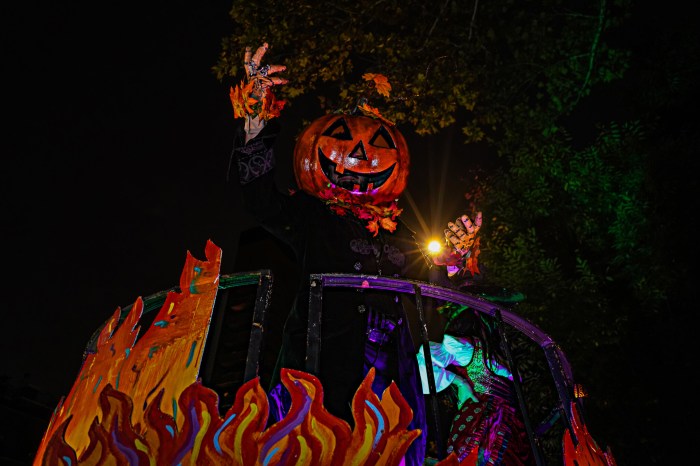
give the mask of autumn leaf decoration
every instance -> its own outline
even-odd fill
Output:
[[[467,258],[466,262],[465,267],[462,272],[466,273],[467,270],[473,276],[480,273],[478,265],[478,257],[480,254],[480,238],[477,237],[471,248],[471,254]]]
[[[286,100],[277,99],[272,91],[268,90],[265,94],[263,98],[259,116],[265,120],[268,120],[272,118],[279,117],[286,103]]]
[[[240,85],[230,88],[230,98],[233,108],[234,114],[234,118],[243,118],[253,113],[253,106],[259,102],[250,96],[250,94],[253,88],[253,82],[245,83],[241,81]]]
[[[387,77],[381,74],[370,73],[366,73],[362,76],[365,81],[372,84],[378,93],[386,98],[390,98],[390,92],[392,88],[389,82]]]
[[[320,196],[334,213],[341,216],[349,214],[353,215],[359,219],[367,222],[366,228],[376,237],[380,229],[393,233],[396,229],[397,225],[396,218],[402,213],[403,209],[399,209],[395,201],[387,205],[375,205],[371,196],[367,195],[354,195],[343,189],[335,187],[329,187],[319,193]]]
[[[242,80],[240,84],[230,89],[230,97],[234,112],[234,118],[244,118],[249,115],[254,116],[259,116],[261,119],[268,120],[279,116],[287,101],[277,99],[271,89],[267,89],[263,96],[262,101],[252,95],[254,87],[254,81],[246,83]]]
[[[362,77],[367,83],[367,85],[370,90],[374,90],[381,95],[387,98],[390,98],[391,85],[389,82],[387,77],[381,74],[369,73],[365,73]],[[368,104],[368,99],[366,96],[359,99],[357,106],[357,109],[363,113],[366,116],[379,119],[389,125],[394,126],[395,123],[382,116],[378,108],[373,107]]]

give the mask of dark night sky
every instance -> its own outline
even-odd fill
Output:
[[[85,344],[95,329],[121,305],[177,285],[187,250],[203,260],[205,243],[209,238],[223,250],[222,274],[233,271],[239,234],[255,224],[239,210],[234,191],[225,181],[235,123],[228,98],[228,84],[218,82],[210,70],[217,60],[221,39],[231,32],[228,0],[195,1],[176,0],[167,2],[25,2],[24,6],[0,6],[3,73],[1,178],[3,223],[1,227],[4,265],[3,329],[0,347],[5,360],[1,373],[15,384],[36,386],[53,409],[60,396],[68,393],[79,370]],[[456,214],[463,203],[461,190],[447,185],[442,192],[424,189],[439,179],[445,155],[464,151],[458,134],[443,134],[440,139],[409,140],[415,166],[408,190],[421,207],[443,205],[432,210]],[[292,145],[304,107],[298,104],[287,109],[281,143]],[[280,181],[290,178],[289,165],[281,160]],[[449,159],[448,174],[460,170],[455,157]],[[451,218],[427,218],[435,229]]]
[[[177,285],[187,251],[201,259],[208,238],[223,249],[222,274],[233,271],[239,232],[255,226],[250,218],[240,212],[235,192],[225,181],[235,124],[228,96],[228,84],[218,82],[210,69],[216,62],[222,38],[231,32],[228,1],[179,1],[150,6],[150,1],[134,5],[115,4],[111,10],[96,2],[83,2],[78,6],[56,3],[3,12],[3,44],[10,47],[4,58],[4,141],[2,178],[4,222],[2,228],[7,296],[2,307],[5,320],[2,353],[11,356],[1,371],[16,382],[31,384],[55,400],[68,393],[78,371],[85,345],[95,329],[120,306],[128,306],[136,299]],[[429,147],[425,141],[413,142],[414,163],[424,178],[413,177],[409,189],[418,203],[437,202],[437,192],[422,194],[428,169],[437,177],[443,164],[436,154],[462,149],[458,134]],[[291,146],[305,108],[298,103],[285,110],[285,126],[279,144]],[[456,215],[463,200],[460,189],[444,194],[443,205],[451,206]],[[281,184],[291,179],[289,159],[281,158],[279,177]],[[430,165],[421,168],[419,158]]]
[[[226,250],[235,248],[238,225],[224,183],[232,132],[232,122],[226,87],[217,81],[209,69],[216,61],[221,38],[228,32],[228,2],[197,2],[177,1],[157,6],[116,3],[111,10],[98,2],[55,3],[2,14],[10,29],[3,28],[3,45],[9,45],[9,57],[4,53],[4,141],[10,148],[3,151],[3,240],[8,294],[3,309],[5,320],[2,353],[13,355],[2,371],[28,380],[43,391],[66,395],[80,365],[83,347],[94,330],[119,306],[177,284],[187,249],[201,259],[207,238]]]

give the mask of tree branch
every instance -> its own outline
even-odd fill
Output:
[[[439,20],[443,14],[445,9],[450,1],[451,0],[446,0],[444,4],[442,6],[439,13],[435,19],[429,31],[423,44],[418,50],[418,52],[422,51],[426,46]]]
[[[594,67],[595,55],[603,29],[605,14],[605,0],[601,0],[598,18],[598,27],[594,36],[589,57],[589,64],[586,76],[577,96],[576,103],[579,101],[589,82]]]
[[[466,40],[470,41],[472,36],[472,31],[475,24],[475,19],[478,7],[478,0],[475,0],[472,16],[469,27],[468,39]]]

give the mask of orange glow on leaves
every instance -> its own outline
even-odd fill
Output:
[[[252,96],[254,85],[253,81],[246,84],[242,81],[239,85],[230,88],[230,98],[234,113],[234,118],[245,118],[248,116],[258,116],[262,119],[267,120],[280,116],[281,112],[286,104],[286,100],[277,99],[272,90],[268,88],[264,91],[262,101]]]
[[[281,100],[277,99],[272,90],[268,89],[263,98],[262,103],[261,109],[259,115],[261,119],[268,120],[280,116],[281,112],[286,104],[286,100]]]
[[[259,102],[250,96],[253,89],[253,81],[245,84],[242,80],[241,83],[237,86],[230,88],[230,98],[233,108],[234,114],[234,118],[245,118],[246,116],[254,114],[253,106]]]

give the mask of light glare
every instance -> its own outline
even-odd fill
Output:
[[[439,241],[435,240],[431,240],[428,244],[428,251],[432,254],[439,254],[442,249],[442,245]]]

